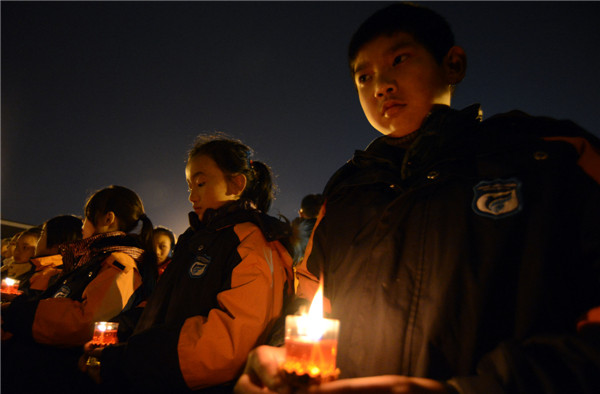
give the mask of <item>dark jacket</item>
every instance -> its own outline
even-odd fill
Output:
[[[466,393],[523,392],[600,392],[600,343],[597,333],[586,337],[576,334],[577,319],[600,302],[600,188],[590,175],[597,176],[600,167],[581,169],[582,155],[563,139],[591,142],[585,155],[597,156],[585,162],[597,163],[598,140],[570,122],[531,117],[521,112],[499,115],[481,122],[478,105],[459,111],[439,106],[426,120],[421,129],[403,140],[381,137],[359,152],[333,176],[325,190],[326,204],[307,250],[308,257],[298,266],[299,294],[312,295],[319,272],[324,269],[325,296],[330,300],[332,316],[341,320],[338,360],[342,378],[394,374],[449,380]]]
[[[103,350],[101,371],[103,382],[135,392],[183,392],[231,383],[241,372],[248,353],[252,348],[266,341],[267,334],[281,312],[285,291],[292,291],[291,272],[292,258],[282,243],[290,236],[289,225],[254,209],[242,202],[230,204],[216,211],[207,211],[203,223],[199,221],[195,213],[190,213],[190,228],[179,237],[171,262],[160,279],[142,314],[133,334],[126,343]],[[231,385],[222,389],[230,391]]]

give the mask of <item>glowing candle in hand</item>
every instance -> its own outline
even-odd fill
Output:
[[[336,366],[337,343],[339,327],[339,320],[323,318],[323,295],[322,286],[319,286],[308,313],[303,315],[286,316],[286,333],[285,337],[286,359],[282,367],[286,373],[298,375],[306,375],[310,377],[320,377],[319,381],[334,380],[338,373]]]

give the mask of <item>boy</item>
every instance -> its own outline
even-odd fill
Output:
[[[493,117],[483,122],[478,104],[457,112],[449,107],[454,86],[465,76],[466,57],[444,19],[426,8],[396,3],[374,14],[356,31],[349,46],[349,62],[360,102],[370,124],[383,134],[333,175],[324,191],[326,201],[303,260],[298,267],[298,295],[311,300],[321,273],[332,316],[341,320],[337,360],[342,380],[311,388],[311,392],[450,392],[473,393],[519,392],[600,392],[600,337],[597,323],[590,322],[593,309],[600,304],[600,168],[599,141],[571,122],[532,117],[517,111]],[[261,347],[254,350],[236,387],[238,393],[281,389],[283,384],[277,368],[284,356],[284,349]]]

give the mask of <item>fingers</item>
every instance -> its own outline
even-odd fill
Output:
[[[244,372],[238,381],[234,389],[236,393],[283,393],[287,392],[279,369],[281,364],[285,359],[285,349],[267,346],[260,346],[252,351],[248,357]]]

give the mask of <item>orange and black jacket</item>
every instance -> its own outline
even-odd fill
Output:
[[[143,282],[137,266],[143,255],[143,250],[139,247],[136,239],[121,232],[114,232],[99,235],[64,245],[61,251],[64,263],[70,267],[69,271],[63,274],[56,283],[37,296],[24,295],[16,298],[3,314],[3,330],[23,338],[30,337],[38,343],[63,347],[81,346],[92,338],[94,322],[110,320],[124,309],[133,306],[138,290]]]
[[[185,392],[191,390],[219,390],[236,379],[241,372],[250,349],[265,342],[268,333],[281,313],[285,294],[292,291],[291,271],[292,259],[286,246],[290,231],[289,225],[252,208],[247,202],[233,202],[215,211],[208,210],[201,223],[194,212],[190,213],[190,228],[179,237],[171,262],[157,284],[132,335],[127,342],[104,349],[101,360],[101,376],[103,381],[125,392]]]

